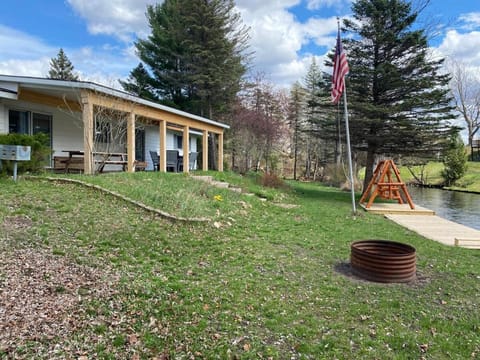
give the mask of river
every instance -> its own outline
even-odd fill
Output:
[[[475,194],[453,191],[430,188],[415,187],[409,186],[408,190],[415,204],[435,211],[437,215],[446,219],[480,230],[480,194]]]

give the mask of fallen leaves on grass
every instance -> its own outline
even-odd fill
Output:
[[[0,264],[0,352],[8,353],[28,342],[51,340],[60,335],[64,338],[74,331],[85,326],[82,322],[83,316],[80,304],[84,301],[112,296],[117,278],[103,270],[79,265],[64,256],[55,256],[43,249],[31,249],[30,248],[4,252]]]

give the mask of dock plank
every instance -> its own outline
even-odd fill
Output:
[[[412,210],[408,204],[388,203],[376,203],[372,204],[369,208],[366,208],[366,204],[362,203],[359,205],[365,210],[370,213],[377,214],[391,214],[414,215],[435,215],[435,211],[416,205]]]
[[[408,229],[417,233],[429,239],[437,241],[446,245],[455,246],[456,242],[455,239],[468,239],[468,241],[457,241],[457,246],[472,248],[476,248],[477,244],[480,246],[480,231],[454,222],[440,217],[436,215],[418,215],[414,216],[395,214],[385,214],[385,217]]]

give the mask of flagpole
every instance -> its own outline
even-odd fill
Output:
[[[351,151],[350,136],[348,116],[347,96],[346,91],[346,83],[347,82],[343,81],[343,88],[344,116],[346,132],[347,152],[348,161],[349,169],[349,173],[351,188],[352,210],[354,215],[356,215],[355,192],[355,186],[353,172],[352,160]],[[337,16],[338,36],[340,39],[340,18]]]
[[[352,205],[353,215],[356,215],[355,196],[355,186],[353,172],[351,150],[347,103],[346,88],[345,76],[349,71],[348,63],[342,46],[340,34],[340,19],[337,17],[338,32],[337,37],[337,42],[335,50],[332,79],[332,101],[337,104],[343,92],[344,114],[346,133],[347,151],[351,189]]]
[[[347,101],[346,88],[346,84],[344,83],[343,95],[344,105],[344,115],[346,132],[347,152],[349,169],[349,173],[351,186],[352,208],[354,216],[356,213],[355,195],[354,180],[352,162],[349,127],[348,114]]]

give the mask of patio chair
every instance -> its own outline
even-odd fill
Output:
[[[179,170],[179,154],[178,150],[167,150],[166,153],[166,169],[172,168],[174,172],[178,172]]]
[[[155,171],[159,171],[159,156],[157,152],[155,151],[150,151],[149,150],[153,165],[153,170]]]
[[[191,152],[189,155],[189,170],[196,170],[196,166],[195,166],[198,155],[198,153],[196,152]]]

